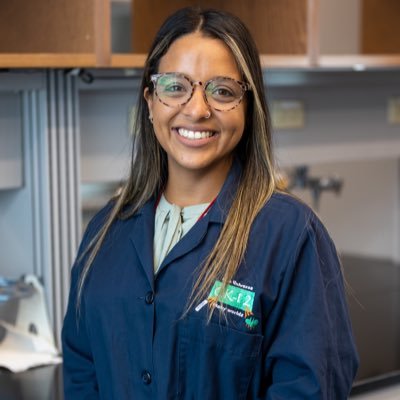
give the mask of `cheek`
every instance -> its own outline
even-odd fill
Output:
[[[170,110],[159,110],[154,107],[153,122],[153,129],[157,140],[163,149],[166,150],[169,145],[171,138],[172,133],[170,129],[170,123],[173,118],[173,113],[170,112]]]
[[[163,104],[158,100],[153,102],[152,108],[154,123],[160,128],[164,130],[169,128],[171,122],[174,118],[179,112],[179,108],[172,108],[167,106]]]
[[[238,145],[242,138],[244,134],[245,124],[245,115],[244,111],[240,110],[242,112],[240,112],[233,118],[230,121],[231,126],[232,144],[235,148]]]
[[[158,120],[154,120],[153,123],[153,129],[157,140],[164,149],[165,140],[166,136],[164,129],[162,128],[162,124],[160,124]]]
[[[157,137],[162,135],[166,133],[165,132],[169,130],[169,123],[170,117],[168,113],[168,110],[163,109],[157,105],[155,103],[153,106],[153,128],[155,132]]]
[[[245,111],[241,109],[238,109],[236,113],[231,115],[227,115],[227,126],[229,126],[231,131],[236,135],[234,136],[242,136],[245,126]]]

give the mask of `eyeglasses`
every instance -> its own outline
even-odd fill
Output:
[[[245,92],[251,90],[250,85],[246,83],[227,77],[216,77],[211,79],[204,83],[200,81],[194,81],[185,75],[180,73],[162,73],[151,75],[150,79],[154,86],[155,93],[161,103],[170,107],[179,107],[189,102],[192,97],[196,85],[202,86],[204,91],[204,98],[209,106],[218,111],[229,111],[235,108],[240,104]]]

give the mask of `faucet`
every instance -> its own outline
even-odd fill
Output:
[[[320,198],[323,191],[333,191],[336,195],[340,195],[343,185],[343,179],[339,177],[335,176],[309,177],[309,167],[304,165],[295,168],[293,173],[289,184],[288,189],[291,190],[295,188],[302,189],[310,189],[312,195],[313,201],[313,208],[317,211],[319,208]]]

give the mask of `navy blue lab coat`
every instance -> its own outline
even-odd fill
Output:
[[[347,308],[340,265],[334,245],[322,224],[309,208],[289,195],[275,193],[258,215],[252,227],[245,258],[222,301],[216,304],[224,309],[225,319],[215,312],[210,323],[206,323],[207,309],[218,291],[218,281],[210,293],[210,298],[192,309],[186,317],[181,318],[200,265],[214,245],[225,221],[241,171],[240,165],[235,162],[213,208],[177,244],[165,258],[156,277],[153,272],[153,247],[155,200],[150,201],[134,216],[114,223],[93,265],[84,289],[79,318],[76,313],[76,286],[85,258],[76,262],[73,268],[70,297],[62,333],[64,364],[65,400],[120,400],[177,399],[194,400],[277,399],[338,400],[347,399],[358,364]],[[91,222],[83,238],[78,257],[105,219],[111,207],[107,205]]]

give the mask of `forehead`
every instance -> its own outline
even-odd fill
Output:
[[[222,40],[207,37],[200,33],[196,32],[181,37],[173,42],[165,55],[161,58],[158,72],[178,72],[183,73],[196,80],[206,80],[216,76],[228,76],[239,80],[241,78],[239,69],[235,59],[231,51]]]

